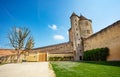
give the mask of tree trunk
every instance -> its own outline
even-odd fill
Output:
[[[20,63],[20,57],[21,53],[20,55],[20,50],[17,50],[17,63]]]

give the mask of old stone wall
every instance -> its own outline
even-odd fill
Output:
[[[48,53],[61,53],[59,54],[63,53],[67,53],[72,52],[72,44],[69,42],[65,43],[63,43],[49,46],[44,47],[36,48],[31,51],[32,54],[32,52],[35,53],[45,52]]]
[[[80,33],[81,37],[86,38],[93,34],[92,28],[91,24],[93,24],[88,20],[80,20],[79,23],[80,31],[81,35]]]
[[[120,62],[120,21],[118,21],[116,22],[100,31],[96,33],[84,40],[84,51],[92,49],[104,47],[108,47],[110,50],[110,54],[107,59],[108,61],[119,60]]]

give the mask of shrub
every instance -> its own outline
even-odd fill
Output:
[[[99,48],[85,51],[83,57],[84,60],[93,61],[100,61],[98,60],[102,61],[106,61],[107,57],[109,54],[109,50],[106,46],[105,48]]]
[[[73,60],[73,56],[68,56],[60,57],[54,56],[56,57],[49,57],[49,61],[72,61]]]

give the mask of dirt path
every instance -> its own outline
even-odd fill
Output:
[[[20,64],[22,63],[14,64],[8,64],[0,66],[0,77],[54,77],[53,74],[53,73],[49,68],[49,63],[47,62],[31,62],[27,63],[24,63]]]

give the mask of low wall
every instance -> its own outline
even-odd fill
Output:
[[[29,56],[26,56],[26,61],[30,62],[34,62],[38,61],[37,58],[38,55],[36,54],[29,54]]]
[[[75,56],[72,54],[48,54],[48,57],[59,57],[70,56]]]

